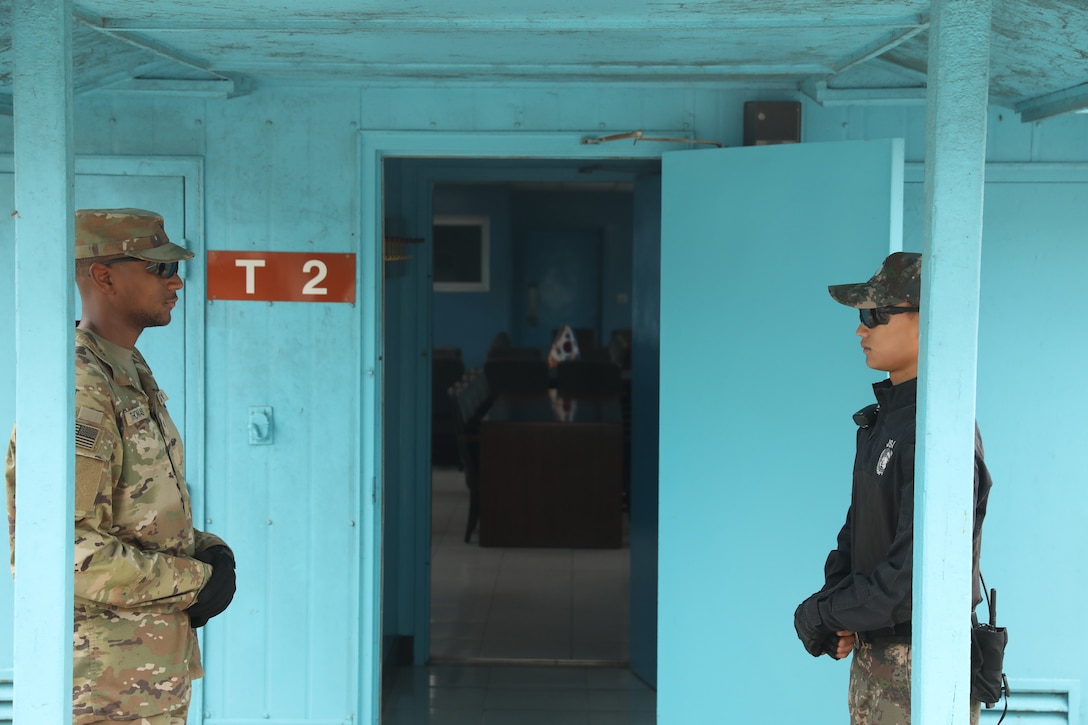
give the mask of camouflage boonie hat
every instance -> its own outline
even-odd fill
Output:
[[[837,302],[850,307],[861,309],[870,309],[894,305],[905,302],[918,307],[920,300],[921,263],[921,253],[896,252],[888,256],[874,275],[865,283],[834,285],[828,287],[829,293]]]
[[[75,212],[75,260],[122,255],[151,262],[168,262],[188,260],[194,258],[194,253],[170,241],[164,230],[163,219],[160,214],[140,209],[123,208],[119,209],[83,209]]]

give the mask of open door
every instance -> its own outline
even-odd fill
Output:
[[[823,583],[822,567],[849,507],[855,427],[850,415],[873,400],[868,386],[883,375],[866,368],[855,335],[857,314],[831,301],[826,285],[867,279],[890,249],[900,248],[902,232],[902,141],[889,140],[676,152],[663,155],[660,342],[660,476],[658,614],[658,722],[703,722],[719,719],[757,724],[799,718],[816,723],[844,718],[849,663],[812,658],[801,648],[791,624],[795,606]]]

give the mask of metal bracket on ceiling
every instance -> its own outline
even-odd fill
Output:
[[[618,134],[597,138],[583,138],[580,144],[587,145],[592,145],[628,139],[633,139],[633,145],[641,141],[713,145],[719,148],[723,148],[724,144],[715,141],[694,139],[661,137],[653,137],[645,136],[642,130],[637,130],[628,133]]]

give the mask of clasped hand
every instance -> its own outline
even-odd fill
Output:
[[[230,604],[236,591],[235,560],[228,547],[217,545],[196,553],[193,557],[212,566],[212,573],[199,593],[197,599],[187,610],[193,628],[202,627],[212,618],[223,612]]]
[[[848,631],[832,631],[823,626],[815,594],[800,604],[795,611],[794,619],[795,629],[799,638],[807,651],[815,658],[825,653],[835,659],[842,659],[848,655],[853,646],[854,634]]]

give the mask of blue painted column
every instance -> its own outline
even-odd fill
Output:
[[[14,620],[14,720],[19,723],[62,723],[71,721],[73,587],[74,379],[72,79],[71,0],[13,0],[15,186],[16,420],[18,426],[16,564]]]
[[[918,448],[915,522],[912,710],[915,723],[950,723],[966,725],[969,721],[969,688],[973,461],[978,317],[991,13],[991,0],[933,0],[929,41],[925,178],[926,210],[923,247],[922,331],[918,428],[922,441]]]

